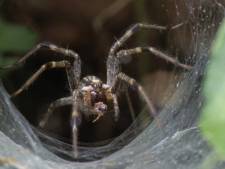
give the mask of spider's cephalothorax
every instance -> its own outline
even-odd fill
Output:
[[[80,104],[78,107],[79,111],[84,113],[84,115],[88,117],[92,115],[96,116],[93,122],[95,122],[102,116],[107,112],[108,112],[112,111],[113,107],[113,96],[110,85],[105,84],[98,78],[94,76],[87,76],[82,79],[79,85],[79,90],[78,99]]]
[[[155,117],[156,111],[151,101],[140,84],[132,78],[121,72],[121,58],[134,55],[139,54],[145,51],[153,54],[175,65],[187,70],[190,70],[192,67],[188,65],[184,64],[155,48],[150,46],[120,50],[123,44],[136,32],[141,29],[165,30],[178,28],[182,24],[176,25],[170,28],[161,26],[138,23],[127,30],[124,35],[115,42],[110,49],[107,61],[107,83],[105,84],[99,79],[94,76],[89,76],[85,77],[81,80],[80,78],[81,74],[81,61],[78,54],[71,50],[59,47],[53,44],[47,43],[40,43],[17,62],[16,65],[24,62],[28,58],[42,48],[44,48],[62,54],[69,59],[58,61],[51,61],[41,66],[39,70],[35,73],[15,92],[11,95],[12,97],[16,96],[26,89],[46,70],[56,68],[63,68],[66,70],[68,81],[70,88],[70,96],[58,99],[51,103],[46,114],[39,124],[40,127],[44,127],[51,115],[57,107],[68,105],[72,105],[72,112],[71,114],[73,142],[74,156],[78,157],[78,126],[81,121],[81,114],[88,116],[95,116],[93,122],[95,122],[107,112],[113,112],[114,114],[115,122],[119,117],[119,108],[117,98],[121,92],[127,92],[127,87],[131,87],[136,90],[147,105],[149,111],[152,116]],[[70,61],[72,57],[73,61]]]

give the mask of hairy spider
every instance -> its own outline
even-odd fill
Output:
[[[68,60],[54,61],[49,62],[41,66],[20,88],[10,96],[14,97],[18,95],[27,88],[46,70],[56,68],[64,68],[66,72],[70,89],[70,96],[68,97],[60,98],[51,103],[44,117],[38,125],[43,128],[46,124],[49,118],[56,108],[67,105],[72,105],[71,122],[72,120],[72,128],[74,156],[78,157],[78,127],[81,122],[81,113],[86,117],[91,116],[95,117],[93,121],[94,123],[107,112],[114,112],[115,121],[117,121],[119,117],[119,107],[117,99],[118,95],[128,87],[131,87],[137,90],[140,96],[146,103],[149,111],[154,118],[156,115],[156,111],[152,103],[144,91],[143,87],[134,79],[121,72],[121,58],[133,55],[142,53],[143,51],[147,51],[177,66],[190,70],[191,66],[179,62],[179,61],[160,51],[155,48],[149,46],[145,47],[138,47],[130,49],[119,50],[126,41],[136,32],[141,28],[160,30],[167,30],[167,27],[147,24],[137,23],[127,30],[124,35],[115,42],[110,49],[107,61],[107,82],[103,83],[100,79],[94,76],[87,76],[80,80],[81,72],[81,61],[78,54],[71,50],[62,48],[50,43],[40,43],[23,57],[15,63],[17,65],[25,62],[25,60],[42,48],[45,48],[52,51],[60,53],[68,57]],[[68,61],[70,57],[73,61]],[[177,26],[169,28],[171,29]]]

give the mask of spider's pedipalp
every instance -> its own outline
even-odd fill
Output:
[[[14,97],[18,95],[30,86],[43,72],[49,69],[58,68],[68,68],[70,67],[70,63],[68,61],[64,60],[56,62],[53,62],[55,61],[49,62],[41,66],[27,81],[16,91],[10,96],[13,97]]]
[[[56,108],[68,105],[72,105],[73,103],[72,96],[68,97],[62,98],[56,100],[50,104],[46,113],[39,123],[39,127],[42,127],[43,128],[46,124],[48,122],[49,118],[52,114]]]

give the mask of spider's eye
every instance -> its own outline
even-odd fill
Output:
[[[102,83],[98,82],[100,83],[94,83],[93,85],[95,89],[103,88],[102,87]]]

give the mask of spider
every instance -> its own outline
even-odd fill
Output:
[[[121,71],[121,59],[124,57],[131,56],[135,54],[139,54],[145,51],[149,52],[175,65],[187,70],[193,68],[189,65],[184,64],[155,48],[150,46],[142,47],[137,47],[129,49],[119,50],[126,41],[136,32],[143,28],[147,29],[166,30],[169,28],[162,26],[138,23],[131,27],[112,45],[107,58],[107,79],[106,83],[102,82],[97,76],[87,76],[81,79],[81,61],[79,55],[75,52],[71,50],[59,47],[53,44],[45,42],[39,44],[28,52],[27,54],[16,62],[14,66],[23,63],[31,56],[39,50],[44,48],[51,51],[59,53],[68,58],[68,60],[54,61],[49,62],[41,66],[22,86],[11,95],[12,98],[18,95],[26,89],[44,72],[49,69],[62,68],[66,70],[70,92],[70,96],[57,99],[49,105],[48,110],[39,124],[40,127],[44,127],[48,121],[49,118],[57,107],[68,105],[72,105],[71,119],[74,157],[78,157],[78,127],[81,122],[81,115],[84,115],[85,117],[94,116],[93,122],[97,121],[108,112],[114,112],[114,120],[117,121],[119,117],[119,107],[117,97],[129,87],[131,87],[137,91],[140,96],[146,103],[151,116],[156,117],[156,111],[151,101],[148,97],[143,88],[138,82]],[[174,26],[169,29],[175,28]]]

